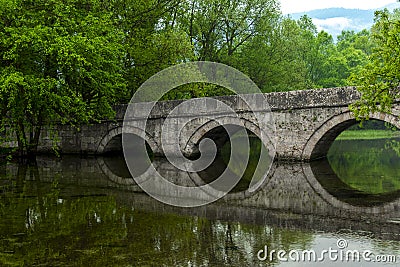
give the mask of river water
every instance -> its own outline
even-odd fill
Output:
[[[315,162],[311,164],[274,162],[267,180],[262,189],[251,195],[242,192],[243,182],[231,195],[210,205],[197,208],[181,208],[165,205],[149,197],[132,181],[121,157],[89,157],[63,156],[59,158],[38,156],[33,164],[12,162],[0,165],[0,266],[322,266],[380,266],[382,261],[392,261],[383,266],[398,266],[400,262],[400,157],[395,140],[383,140],[335,141],[326,160]],[[187,179],[185,175],[170,166],[166,159],[156,159],[152,162],[163,174],[178,180]],[[212,173],[203,172],[198,176],[205,180],[212,179]]]

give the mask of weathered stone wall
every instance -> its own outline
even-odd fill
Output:
[[[270,107],[256,106],[257,110],[250,110],[238,96],[230,96],[218,97],[217,99],[225,103],[238,113],[242,119],[246,121],[253,132],[258,130],[250,124],[254,113],[259,113],[264,116],[268,116],[270,108],[275,122],[277,140],[276,145],[277,157],[285,159],[306,160],[323,156],[330,144],[338,134],[350,125],[356,123],[349,112],[348,105],[359,99],[359,93],[352,87],[337,88],[284,92],[265,94]],[[107,151],[120,149],[120,144],[113,137],[120,135],[122,131],[122,123],[127,105],[116,106],[116,118],[112,121],[104,121],[98,124],[83,126],[78,130],[68,126],[58,126],[56,130],[56,143],[51,137],[48,129],[42,133],[39,150],[43,152],[50,151],[54,145],[57,145],[62,153],[78,153],[89,154],[102,153]],[[162,101],[155,105],[149,118],[135,118],[139,121],[147,120],[146,137],[155,155],[164,155],[161,146],[161,131],[163,122],[173,109],[184,101]],[[207,108],[198,112],[194,111],[190,115],[193,119],[190,129],[186,129],[183,134],[181,147],[188,153],[195,152],[194,148],[187,144],[192,136],[204,135],[210,129],[202,126],[207,125]],[[373,118],[381,119],[400,127],[399,117],[376,114]],[[395,106],[394,113],[399,114],[399,106]],[[225,114],[213,114],[223,117]]]

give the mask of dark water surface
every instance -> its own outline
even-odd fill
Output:
[[[394,144],[386,140],[336,141],[331,149],[327,160],[310,164],[292,163],[274,163],[269,176],[262,189],[252,194],[245,191],[245,182],[226,198],[207,206],[189,209],[166,206],[147,196],[131,179],[121,157],[88,158],[68,157],[56,158],[38,157],[34,165],[11,163],[0,165],[0,266],[322,266],[376,266],[382,263],[330,258],[326,254],[324,261],[282,261],[276,256],[261,261],[257,254],[266,247],[270,250],[300,251],[313,250],[319,258],[322,251],[331,249],[340,251],[356,250],[363,252],[370,249],[373,255],[397,255],[397,263],[387,263],[388,266],[399,266],[400,259],[400,160]],[[153,159],[159,172],[185,183],[190,183],[187,174],[178,171],[163,159]],[[340,250],[337,241],[346,241],[347,246]],[[207,173],[202,173],[202,179],[206,179]]]

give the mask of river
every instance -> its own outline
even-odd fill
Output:
[[[392,261],[388,266],[397,266],[400,261],[400,162],[395,140],[335,140],[326,160],[309,163],[274,162],[264,186],[252,195],[243,192],[247,182],[242,182],[230,195],[212,204],[196,208],[177,208],[160,203],[141,191],[129,176],[122,157],[84,157],[70,156],[54,157],[38,156],[33,164],[13,162],[3,163],[0,167],[0,266],[321,266],[377,266],[382,261]],[[155,158],[153,162],[160,172],[175,179],[187,179],[187,175],[175,169],[164,159]],[[199,174],[200,179],[212,180],[221,158],[212,169]]]

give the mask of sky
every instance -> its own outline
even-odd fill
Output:
[[[310,10],[327,8],[336,7],[353,8],[364,9],[374,9],[382,7],[388,4],[395,3],[397,0],[280,0],[281,4],[281,9],[284,14],[288,14],[293,13],[310,11]]]

